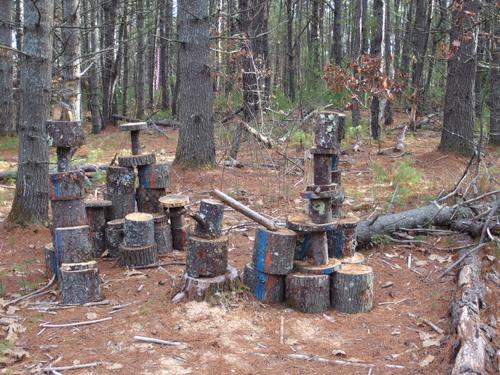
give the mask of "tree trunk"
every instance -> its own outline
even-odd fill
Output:
[[[351,56],[353,59],[357,59],[361,52],[361,28],[360,24],[362,19],[362,0],[355,0],[354,4],[354,8],[352,22],[352,27],[351,46],[352,44],[351,52]]]
[[[181,43],[179,47],[179,65],[178,69],[180,82],[178,107],[180,124],[179,139],[177,146],[175,162],[182,165],[196,167],[215,164],[214,130],[212,120],[212,106],[213,96],[209,59],[209,46],[210,42],[208,5],[208,0],[180,0],[178,4],[179,36]]]
[[[361,10],[361,54],[367,54],[369,49],[369,44],[368,42],[369,36],[368,15],[367,17],[368,7],[368,0],[361,0],[362,7]]]
[[[490,74],[491,76],[490,81],[491,89],[489,102],[490,116],[489,143],[495,145],[500,145],[500,38],[500,20],[496,19],[492,19],[492,33],[495,37],[491,37],[492,42],[491,45],[491,53]],[[495,6],[493,3],[492,10]]]
[[[391,53],[391,22],[390,13],[391,15],[390,6],[390,0],[385,0],[384,3],[384,60],[385,74],[390,80],[392,77],[392,69],[391,65],[393,62],[393,57]],[[384,125],[389,125],[393,123],[393,119],[392,102],[387,99],[384,102]]]
[[[290,100],[294,101],[296,96],[295,91],[295,64],[294,60],[293,35],[294,6],[293,0],[286,0],[287,22],[287,51],[286,74],[286,92]]]
[[[161,96],[161,108],[167,111],[170,107],[170,89],[169,84],[170,62],[170,53],[171,51],[168,39],[171,39],[172,19],[172,0],[164,0],[160,25],[160,74]]]
[[[63,25],[62,30],[63,48],[62,91],[62,101],[70,107],[74,117],[73,120],[81,120],[81,93],[80,70],[80,58],[81,54],[80,47],[80,21],[79,10],[80,0],[63,0]]]
[[[125,0],[124,3],[123,26],[123,34],[122,53],[123,65],[122,88],[122,107],[121,112],[123,116],[127,116],[128,110],[128,97],[129,75],[129,46],[130,44],[128,39],[129,37],[129,28],[128,24],[129,20],[128,5],[128,0]]]
[[[376,24],[371,45],[371,57],[381,57],[381,49],[383,30],[383,0],[374,0],[373,5],[373,14]],[[380,113],[379,98],[377,95],[373,95],[370,108],[371,114],[371,118],[370,122],[371,126],[371,135],[373,139],[379,139],[380,134],[379,113]]]
[[[316,74],[319,74],[320,66],[320,53],[319,46],[320,48],[319,33],[319,20],[320,0],[311,0],[311,9],[310,30],[309,53],[309,58],[312,64],[311,67],[312,72],[310,72],[312,78],[316,78]]]
[[[342,32],[341,28],[342,12],[342,0],[334,0],[334,11],[333,32],[332,57],[336,65],[341,65],[342,59]]]
[[[136,68],[136,83],[135,87],[136,103],[136,117],[143,118],[145,109],[144,96],[145,81],[144,72],[144,65],[145,59],[144,55],[145,51],[144,34],[145,30],[144,23],[144,15],[145,11],[144,6],[144,0],[137,0],[136,5],[136,21],[137,45]]]
[[[413,62],[413,68],[412,83],[415,103],[418,114],[421,110],[421,108],[423,89],[423,73],[428,36],[427,23],[426,6],[427,0],[415,0],[415,19],[413,31],[413,37],[412,44],[414,56]]]
[[[103,90],[102,99],[102,116],[103,120],[102,127],[103,128],[111,121],[112,111],[112,105],[116,81],[114,81],[112,76],[114,70],[116,49],[115,36],[115,27],[117,23],[118,0],[100,0],[103,13],[103,27],[102,31],[103,45],[105,51],[103,55],[102,90]]]
[[[147,11],[152,13],[148,20],[146,29],[147,35],[147,51],[146,55],[147,59],[146,67],[147,75],[148,101],[148,107],[151,111],[154,107],[155,79],[155,67],[157,66],[156,55],[156,37],[158,22],[158,3],[154,0],[148,0],[146,6]]]
[[[18,174],[16,180],[16,192],[8,220],[13,223],[47,222],[48,217],[49,173],[48,139],[47,140],[46,122],[49,112],[51,94],[52,74],[52,52],[53,2],[49,0],[39,0],[35,3],[30,0],[24,0],[24,29],[26,38],[21,56],[20,83],[23,104],[20,114],[18,131],[19,135],[19,141]]]
[[[415,2],[412,0],[410,0],[408,10],[406,13],[406,18],[405,29],[403,38],[402,43],[402,53],[400,70],[403,75],[409,75],[409,70],[410,58],[411,50],[410,52],[412,37],[412,22],[414,10],[414,6]]]
[[[462,1],[454,0],[452,6],[452,25],[450,31],[450,50],[448,58],[448,69],[444,109],[443,129],[439,149],[445,152],[450,151],[466,155],[471,155],[474,151],[473,129],[474,125],[474,90],[478,28],[476,23],[479,16],[480,4],[479,0],[468,0]]]
[[[0,135],[13,132],[14,131],[12,111],[13,87],[13,60],[12,51],[0,47],[0,90],[1,94],[0,103]],[[11,24],[12,20],[12,0],[0,0],[0,9],[2,9],[2,17],[0,20],[0,44],[7,47],[12,47],[12,28]]]

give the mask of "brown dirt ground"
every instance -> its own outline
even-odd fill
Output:
[[[164,258],[165,268],[144,270],[132,276],[112,261],[99,260],[99,268],[108,305],[43,311],[34,309],[31,302],[21,304],[15,313],[26,330],[20,333],[16,344],[29,352],[29,357],[0,371],[11,374],[39,373],[41,367],[53,362],[55,366],[100,361],[100,367],[70,372],[74,374],[266,374],[270,373],[317,374],[332,371],[337,374],[368,374],[369,369],[358,364],[373,364],[372,374],[444,374],[450,369],[451,339],[447,336],[425,348],[422,338],[440,338],[422,319],[428,319],[448,331],[448,303],[455,284],[453,274],[439,281],[437,275],[450,264],[454,255],[445,249],[471,241],[462,235],[437,235],[421,238],[431,245],[382,245],[363,251],[375,273],[374,310],[367,314],[345,315],[332,310],[325,314],[308,315],[296,312],[283,305],[271,306],[260,303],[244,293],[223,296],[220,301],[172,305],[170,298],[179,287],[183,266],[167,264],[182,262],[185,254],[175,253]],[[451,188],[463,171],[468,159],[443,155],[435,150],[439,140],[438,132],[421,131],[415,136],[409,135],[407,156],[397,157],[390,149],[380,156],[375,145],[365,143],[361,153],[342,155],[343,183],[347,197],[346,208],[363,217],[371,213],[376,205],[385,210],[394,189],[389,183],[374,185],[373,162],[379,163],[390,174],[402,159],[410,160],[423,175],[422,181],[397,209],[417,205],[430,196]],[[208,189],[215,187],[230,192],[254,208],[281,220],[289,213],[300,209],[301,175],[268,168],[271,160],[282,161],[276,154],[263,150],[250,139],[243,148],[242,159],[247,165],[243,168],[221,168],[199,171],[173,170],[171,191],[188,193],[194,202],[205,196]],[[5,300],[46,284],[42,246],[51,241],[47,228],[27,229],[8,229],[2,226],[0,230],[0,278]],[[99,136],[89,136],[88,143],[77,155],[84,156],[97,149],[96,161],[109,162],[115,153],[129,146],[125,135],[111,128]],[[251,260],[253,228],[249,226],[232,230],[230,237],[230,262],[240,270]],[[144,137],[144,143],[164,159],[172,158],[175,152],[176,130],[167,130],[168,139],[155,133]],[[39,328],[42,322],[63,323],[108,317],[113,319],[97,324],[75,328]],[[184,342],[187,346],[180,348],[134,342],[134,334]],[[288,354],[306,354],[353,363],[345,365],[289,358]],[[488,284],[488,307],[484,317],[498,314],[495,285]],[[3,187],[0,220],[8,213],[13,190]],[[225,228],[249,221],[229,210],[225,217]],[[380,147],[391,148],[397,133],[387,135]],[[0,155],[7,163],[15,163],[15,154],[3,151]],[[57,301],[57,291],[34,300]],[[126,308],[110,315],[112,304],[128,304]],[[493,150],[489,164],[498,164],[498,150]],[[412,271],[405,266],[410,253],[413,259]],[[435,357],[429,365],[421,366],[428,355]],[[302,152],[294,146],[288,151],[298,156]],[[283,343],[280,343],[280,324],[283,317]],[[404,369],[391,368],[386,365],[402,365]],[[390,288],[381,287],[388,282],[394,283]],[[497,266],[485,260],[485,267]]]

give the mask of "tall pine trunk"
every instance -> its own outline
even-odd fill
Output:
[[[481,6],[479,0],[453,0],[452,7],[452,21],[450,31],[450,50],[448,58],[448,66],[444,110],[443,127],[439,149],[445,152],[449,151],[470,156],[474,151],[474,139],[473,135],[474,123],[474,91],[477,43],[478,39],[478,30],[477,23]]]
[[[500,19],[492,17],[491,24],[491,48],[490,79],[491,89],[489,101],[488,101],[490,113],[489,143],[495,145],[500,145]],[[492,14],[495,14],[495,5],[493,1],[491,1],[490,9],[492,10]]]
[[[136,5],[136,24],[137,46],[136,69],[136,83],[135,87],[136,105],[136,116],[140,119],[144,117],[145,107],[144,88],[145,90],[145,74],[144,70],[145,56],[145,48],[144,35],[145,31],[144,16],[145,12],[144,5],[144,0],[137,0]]]
[[[52,86],[52,61],[53,5],[53,0],[39,0],[35,3],[31,0],[24,0],[24,26],[25,38],[23,48],[23,54],[21,54],[20,85],[23,104],[20,113],[18,132],[19,136],[19,152],[15,196],[8,219],[9,222],[22,224],[31,223],[46,223],[48,216],[49,179],[48,175],[49,167],[48,142],[46,128],[46,123],[49,113]]]
[[[294,4],[293,0],[286,0],[287,24],[287,35],[286,40],[287,46],[286,75],[286,92],[290,100],[294,101],[296,96],[295,91],[295,69],[293,41],[293,33],[294,11]]]
[[[428,37],[427,20],[427,0],[416,0],[415,13],[415,19],[413,31],[413,43],[412,41],[414,57],[412,81],[414,100],[417,108],[417,112],[421,112],[421,108],[423,89],[423,75],[426,49]]]
[[[180,125],[179,136],[176,152],[175,163],[185,166],[193,167],[210,166],[215,165],[214,129],[212,119],[212,108],[213,100],[212,83],[209,59],[210,36],[209,23],[209,0],[178,0],[178,15],[180,44],[179,49],[179,88],[178,109]]]
[[[0,49],[0,127],[0,135],[11,133],[14,131],[12,111],[13,87],[13,58],[12,51],[5,49]],[[0,9],[2,9],[2,15],[0,19],[0,44],[8,47],[12,47],[12,29],[11,25],[12,19],[12,0],[0,0]]]
[[[80,70],[80,58],[81,54],[80,47],[80,23],[79,10],[80,0],[63,0],[63,26],[62,28],[63,48],[62,91],[62,99],[64,103],[68,105],[71,109],[75,120],[81,120],[81,93]]]
[[[381,57],[381,49],[383,30],[383,0],[373,0],[373,14],[376,24],[374,29],[372,41],[371,46],[371,57]],[[371,126],[371,135],[373,139],[379,139],[380,133],[379,115],[380,113],[380,101],[377,93],[372,96],[370,111],[371,113],[371,118],[370,122]]]
[[[332,49],[331,54],[332,58],[336,65],[341,65],[342,59],[342,37],[341,30],[342,8],[342,0],[334,0],[334,10],[333,33],[333,38]]]
[[[103,56],[102,79],[102,103],[102,116],[103,118],[102,129],[111,121],[113,104],[114,92],[116,84],[116,78],[113,78],[113,73],[115,70],[116,44],[115,32],[117,21],[117,16],[119,0],[100,0],[103,13],[103,22],[104,22],[102,30],[103,46],[105,50]]]
[[[169,84],[170,62],[170,47],[168,39],[171,37],[172,21],[172,0],[163,0],[163,8],[161,11],[160,34],[160,75],[161,97],[161,108],[167,111],[170,107],[170,89]]]

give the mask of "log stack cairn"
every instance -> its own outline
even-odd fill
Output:
[[[94,225],[92,229],[88,224],[85,206],[85,176],[83,172],[73,169],[71,165],[71,158],[76,148],[82,145],[84,141],[84,134],[80,121],[47,121],[47,130],[52,146],[57,148],[57,172],[50,173],[50,196],[52,215],[52,226],[53,244],[45,246],[46,256],[46,267],[49,277],[56,277],[60,286],[62,302],[66,304],[83,304],[101,300],[99,273],[96,262],[92,258],[101,246],[101,242],[95,241],[97,237],[92,236]]]

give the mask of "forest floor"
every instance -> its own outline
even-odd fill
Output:
[[[422,242],[407,244],[386,243],[382,238],[374,248],[362,250],[375,274],[374,309],[367,314],[347,315],[331,310],[324,314],[301,314],[283,305],[270,306],[258,302],[242,289],[209,302],[172,304],[170,299],[180,287],[185,254],[177,252],[163,258],[164,267],[131,272],[117,266],[114,261],[98,260],[106,305],[45,310],[37,301],[58,301],[57,291],[18,305],[0,310],[0,325],[5,329],[5,337],[0,340],[0,352],[6,353],[0,362],[8,362],[18,355],[21,360],[6,365],[0,373],[15,374],[40,373],[41,369],[51,363],[56,366],[100,361],[97,368],[71,371],[75,374],[315,374],[329,372],[340,374],[445,374],[451,366],[452,341],[447,335],[449,319],[448,304],[456,283],[453,273],[441,279],[437,276],[456,258],[451,248],[472,242],[468,236],[444,232],[416,238]],[[400,130],[388,129],[381,143],[382,153],[377,153],[379,145],[365,141],[360,153],[350,151],[351,138],[345,142],[346,153],[341,157],[342,183],[346,193],[344,209],[364,218],[374,212],[396,211],[423,204],[443,190],[451,189],[462,174],[468,159],[436,152],[440,133],[430,129],[421,129],[414,135],[408,132],[404,156],[391,151]],[[302,175],[274,151],[261,148],[253,139],[247,139],[240,153],[244,168],[222,167],[200,171],[173,170],[171,191],[189,194],[194,204],[206,196],[209,189],[217,188],[229,193],[255,209],[284,222],[286,215],[303,208],[300,196]],[[43,246],[51,240],[48,228],[6,228],[0,222],[0,293],[4,302],[45,285]],[[224,226],[230,230],[230,262],[241,271],[251,257],[255,226],[234,211],[226,211]],[[79,150],[77,156],[87,163],[109,163],[115,153],[130,147],[126,135],[111,127],[98,136],[88,136],[86,145]],[[147,150],[156,152],[160,160],[173,160],[178,131],[163,128],[167,136],[153,132],[142,137]],[[0,172],[16,166],[16,142],[13,138],[0,142]],[[5,221],[15,191],[3,182],[0,188],[0,221]],[[498,288],[488,281],[486,317],[498,316]],[[96,324],[69,328],[40,328],[41,323],[65,323],[106,318],[113,318]],[[496,265],[500,250],[489,244],[483,251],[483,268],[489,270]],[[485,162],[498,181],[500,170],[499,149],[488,151]],[[136,335],[183,342],[183,346],[163,346],[133,341]],[[289,156],[303,156],[303,150],[299,144],[288,147]],[[102,173],[93,179],[97,183],[91,194],[102,191]],[[442,336],[426,324],[425,320],[433,322],[445,332]],[[480,189],[491,190],[487,180],[478,184]],[[407,259],[411,254],[413,267],[407,268]],[[126,305],[118,311],[113,306]]]

